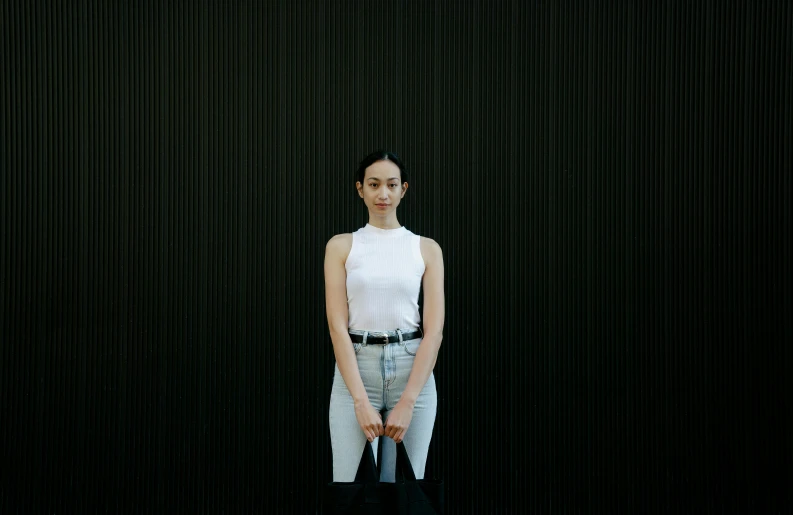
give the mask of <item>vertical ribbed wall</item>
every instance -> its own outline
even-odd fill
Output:
[[[444,1],[1,1],[0,7],[0,513],[319,513],[322,488],[331,476],[327,412],[334,361],[325,319],[322,262],[327,239],[365,224],[365,211],[352,190],[357,159],[379,146],[401,153],[413,175],[400,218],[411,230],[439,241],[445,255],[447,307],[445,337],[436,369],[440,406],[427,472],[446,481],[449,513],[789,513],[793,508],[793,373],[791,279],[791,142],[793,138],[793,5],[785,1],[624,2]]]

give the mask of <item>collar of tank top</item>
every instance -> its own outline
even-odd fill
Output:
[[[404,234],[408,231],[403,225],[398,228],[390,229],[384,229],[378,228],[368,223],[361,229],[365,232],[381,236],[394,237],[399,236]]]

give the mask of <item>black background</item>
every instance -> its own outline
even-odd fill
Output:
[[[426,473],[446,480],[449,513],[789,513],[793,507],[793,352],[791,348],[791,186],[793,6],[785,1],[618,2],[467,1],[6,1],[0,3],[0,460],[2,513],[319,513],[323,485],[331,479],[327,410],[334,361],[324,313],[322,262],[327,239],[365,224],[366,211],[353,192],[353,172],[360,157],[381,146],[401,153],[412,176],[399,219],[411,230],[439,241],[445,257],[447,318],[436,374],[440,405]]]

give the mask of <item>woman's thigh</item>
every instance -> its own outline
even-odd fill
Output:
[[[414,406],[410,425],[404,436],[403,441],[417,478],[423,478],[430,443],[437,411],[437,394],[434,375],[431,374],[419,395]],[[384,416],[384,422],[400,398],[407,384],[413,364],[413,359],[418,349],[420,340],[413,340],[406,343],[394,354],[396,373],[392,382],[387,385],[385,395],[387,404]],[[381,438],[383,447],[382,454],[381,481],[388,482],[394,482],[396,455],[396,447],[394,441],[388,438]]]
[[[329,410],[329,424],[333,457],[333,481],[350,482],[354,480],[365,444],[366,438],[357,421],[352,397],[337,367],[335,367]],[[383,382],[381,370],[381,359],[382,349],[375,346],[364,346],[356,345],[356,354],[359,369],[370,403],[378,410],[383,408]]]
[[[420,340],[416,339],[402,344],[356,346],[359,371],[370,402],[374,408],[382,412],[384,425],[389,414],[400,398],[407,384]],[[366,440],[355,415],[354,402],[339,371],[336,366],[330,402],[329,418],[333,459],[333,480],[348,482],[354,480]],[[432,373],[416,400],[410,425],[403,440],[417,478],[423,478],[427,456],[437,411],[437,395],[434,378]],[[382,452],[381,481],[394,481],[396,446],[391,438],[383,437],[375,440],[373,447],[376,457],[378,444],[384,445]]]

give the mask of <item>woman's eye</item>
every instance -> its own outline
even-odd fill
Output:
[[[389,187],[392,188],[392,189],[397,187],[397,184],[390,184]]]
[[[377,184],[375,183],[370,183],[370,187],[375,188],[377,188]]]

